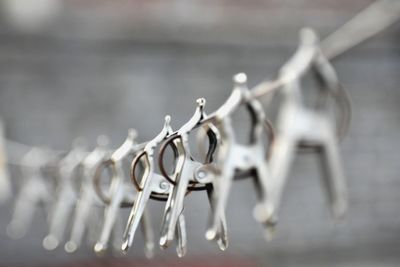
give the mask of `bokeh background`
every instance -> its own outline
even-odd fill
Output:
[[[93,146],[98,134],[107,134],[111,140],[111,147],[117,147],[124,140],[128,128],[136,127],[143,142],[159,132],[165,114],[171,114],[176,129],[192,115],[195,98],[206,97],[208,112],[215,110],[231,92],[233,75],[238,72],[247,72],[250,87],[273,76],[296,49],[299,30],[305,26],[314,27],[323,38],[370,4],[373,0],[304,0],[298,1],[266,0],[248,1],[240,0],[192,1],[128,0],[2,0],[0,20],[0,116],[5,121],[7,138],[32,146],[39,145],[68,150],[74,137],[83,136]],[[7,238],[5,228],[11,217],[12,201],[0,209],[0,266],[110,266],[120,264],[124,266],[172,266],[177,261],[182,266],[210,265],[221,266],[400,266],[400,141],[400,89],[400,53],[399,44],[400,24],[396,23],[388,30],[333,61],[343,85],[350,91],[353,103],[353,117],[350,132],[340,146],[350,194],[350,208],[346,219],[336,224],[330,217],[319,179],[320,171],[317,158],[310,153],[296,159],[284,197],[278,230],[272,242],[265,242],[261,227],[252,218],[252,210],[256,200],[252,183],[245,181],[235,183],[227,211],[231,244],[227,252],[220,252],[216,245],[203,239],[209,207],[204,194],[193,194],[187,199],[186,210],[189,250],[186,260],[177,260],[173,250],[157,251],[154,261],[144,261],[141,235],[128,256],[115,262],[111,257],[96,258],[90,247],[83,248],[75,254],[66,254],[62,248],[52,252],[45,251],[40,244],[47,231],[45,211],[38,210],[28,234],[21,241]],[[163,204],[152,204],[153,226],[157,233]],[[18,175],[13,175],[13,183],[17,186]]]

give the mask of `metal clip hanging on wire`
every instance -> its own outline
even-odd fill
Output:
[[[7,153],[5,147],[6,140],[5,137],[4,128],[1,118],[0,121],[0,203],[1,203],[5,201],[11,197],[12,193],[10,178],[8,170],[7,161]]]
[[[190,152],[189,141],[189,135],[194,129],[198,127],[200,122],[204,119],[206,115],[204,111],[205,99],[198,99],[195,113],[190,120],[177,131],[170,136],[163,144],[160,149],[159,160],[159,167],[164,177],[173,185],[171,194],[169,196],[163,218],[160,242],[161,247],[165,248],[173,241],[176,227],[184,208],[183,204],[184,198],[188,191],[196,191],[205,190],[209,191],[211,189],[205,184],[210,182],[203,182],[201,177],[197,180],[195,174],[199,168],[204,165],[211,164],[212,156],[216,148],[216,138],[210,131],[209,140],[209,156],[204,163],[194,160]],[[172,148],[176,156],[176,163],[174,167],[174,172],[171,178],[167,172],[164,163],[164,152],[169,145]],[[221,249],[226,249],[228,242],[225,217],[223,214],[219,219],[218,243]],[[212,208],[212,203],[210,203]]]
[[[54,189],[52,188],[53,182],[48,179],[55,179],[55,177],[47,177],[50,176],[49,172],[47,176],[44,169],[57,157],[50,151],[42,148],[32,148],[21,160],[20,164],[23,181],[19,191],[16,197],[14,209],[11,222],[7,225],[7,234],[12,238],[17,239],[23,237],[28,229],[36,209],[40,204],[45,205],[50,202],[53,198]]]
[[[235,85],[231,95],[228,99],[210,118],[207,118],[203,121],[209,123],[211,122],[219,133],[220,143],[217,155],[213,165],[205,165],[199,168],[196,175],[212,182],[214,186],[215,190],[212,195],[212,200],[214,207],[206,235],[207,240],[212,240],[218,237],[218,233],[220,225],[219,219],[225,212],[230,189],[233,179],[246,173],[254,178],[255,185],[259,200],[266,209],[272,209],[268,199],[272,187],[270,179],[267,161],[268,150],[264,146],[262,135],[265,132],[269,135],[270,143],[273,136],[273,132],[272,127],[267,120],[261,104],[258,100],[250,98],[250,91],[247,87],[247,78],[244,73],[240,73],[234,76],[234,81]],[[251,117],[251,129],[248,144],[239,144],[236,139],[231,116],[241,107],[245,107],[248,111]]]
[[[170,183],[170,193],[167,200],[161,225],[160,247],[167,248],[172,242],[176,234],[179,235],[179,229],[185,228],[185,221],[183,213],[183,199],[187,192],[187,188],[189,183],[189,179],[193,178],[194,169],[197,168],[194,161],[191,160],[185,165],[186,157],[185,148],[181,146],[173,146],[173,150],[175,158],[174,162],[176,163],[175,169],[173,174],[174,178],[170,178],[164,166],[163,161],[164,152],[168,144],[176,138],[182,138],[181,133],[186,136],[186,129],[192,129],[203,116],[204,100],[198,100],[195,114],[192,117],[181,129],[176,132],[171,134],[163,143],[160,149],[159,158],[159,167],[162,174]],[[178,257],[183,257],[187,251],[187,243],[185,237],[185,243],[178,243],[177,250]],[[191,166],[188,165],[192,162]]]
[[[314,148],[320,155],[326,175],[324,182],[334,217],[342,217],[347,207],[347,192],[338,147],[338,134],[347,128],[350,119],[350,106],[346,95],[340,93],[344,91],[333,68],[321,52],[316,34],[311,29],[303,29],[300,34],[300,47],[290,61],[282,67],[279,80],[283,83],[282,93],[284,98],[280,108],[276,126],[276,137],[272,146],[270,164],[271,176],[273,183],[273,188],[271,198],[275,212],[267,213],[262,209],[257,209],[256,216],[260,222],[275,221],[281,198],[291,164],[298,147]],[[310,69],[314,71],[324,96],[315,109],[305,107],[302,101],[302,89],[299,81]],[[341,123],[336,124],[330,115],[330,110],[327,101],[328,96],[333,96],[338,100],[346,104],[347,109],[341,109],[345,114],[341,116]]]
[[[82,175],[79,192],[79,199],[74,212],[72,225],[69,242],[68,240],[64,247],[68,253],[72,253],[78,249],[82,242],[86,229],[94,229],[99,223],[98,213],[100,212],[101,202],[94,189],[92,179],[99,164],[110,155],[107,149],[108,143],[108,138],[102,135],[97,138],[97,147],[84,158],[81,164],[81,175]],[[93,224],[89,221],[94,218],[97,220],[93,220]]]
[[[56,249],[62,240],[70,217],[77,200],[77,193],[74,187],[73,183],[74,176],[78,176],[77,170],[81,162],[87,153],[81,139],[77,139],[72,149],[59,163],[59,169],[55,201],[49,217],[50,227],[48,235],[44,238],[43,243],[44,248],[48,250],[52,250]]]
[[[173,132],[170,123],[170,116],[166,116],[165,119],[164,126],[161,131],[156,137],[149,141],[141,152],[138,152],[131,165],[131,175],[132,181],[138,191],[130,214],[126,226],[123,237],[123,241],[122,250],[126,252],[132,246],[135,234],[140,222],[146,217],[146,206],[149,199],[153,199],[162,201],[166,201],[172,187],[170,185],[163,176],[155,172],[154,152],[158,145],[168,137]],[[177,227],[184,227],[177,231],[179,233],[178,240],[178,244],[186,244],[186,230],[183,224],[178,224]],[[140,163],[143,168],[140,180],[138,180],[136,173]],[[185,249],[182,248],[177,248],[178,254]]]
[[[115,226],[116,220],[119,216],[121,206],[122,207],[129,207],[133,205],[136,191],[132,193],[132,185],[126,183],[125,174],[123,167],[128,157],[133,156],[144,147],[144,144],[137,144],[136,141],[137,134],[135,130],[130,129],[127,137],[124,143],[112,154],[110,158],[103,161],[98,167],[94,179],[94,187],[98,195],[106,206],[104,217],[103,227],[100,234],[100,237],[95,246],[94,249],[96,253],[104,253],[107,249],[107,245],[109,241],[112,231]],[[145,255],[150,258],[153,254],[154,246],[154,235],[151,227],[150,216],[146,210],[141,222],[144,235],[145,243]],[[108,191],[109,196],[105,193],[100,180],[102,172],[107,168],[111,173],[111,184]],[[121,243],[116,247],[121,248]]]

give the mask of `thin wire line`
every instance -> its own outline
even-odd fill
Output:
[[[337,57],[386,29],[400,19],[400,1],[396,0],[380,0],[373,3],[354,17],[333,33],[324,39],[321,43],[322,50],[328,59],[332,59]]]

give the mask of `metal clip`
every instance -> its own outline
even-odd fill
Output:
[[[131,174],[133,182],[138,191],[124,232],[122,249],[126,252],[133,243],[134,237],[140,221],[146,217],[145,210],[147,203],[150,198],[165,201],[170,192],[171,186],[162,175],[156,173],[154,165],[154,151],[159,144],[164,140],[173,132],[170,123],[170,116],[166,116],[163,129],[161,131],[157,136],[147,143],[144,149],[140,152],[137,155],[132,162]],[[186,230],[184,227],[184,223],[177,226],[183,227],[177,233],[183,233],[178,236],[179,242],[184,247],[186,243]],[[140,162],[143,166],[143,174],[139,181],[135,174]],[[183,248],[179,248],[178,251],[185,251]],[[178,252],[179,255],[183,253]]]
[[[267,152],[262,141],[263,130],[269,133],[271,140],[273,131],[271,126],[267,120],[262,107],[258,100],[251,98],[250,92],[246,85],[247,81],[247,77],[244,73],[240,73],[234,76],[235,87],[231,95],[225,103],[212,115],[212,119],[204,120],[212,123],[219,133],[220,143],[214,166],[203,166],[197,170],[197,177],[202,176],[204,179],[212,181],[215,190],[212,195],[212,201],[215,207],[213,210],[206,236],[207,240],[213,240],[217,238],[220,225],[220,218],[224,214],[231,185],[234,178],[245,174],[253,176],[257,193],[264,209],[272,209],[268,197],[272,188],[269,173],[267,159]],[[241,106],[245,106],[251,115],[251,131],[248,145],[239,144],[236,140],[231,117],[234,112]]]
[[[15,205],[11,221],[7,227],[7,234],[12,238],[18,239],[24,236],[30,224],[34,214],[35,208],[41,204],[47,203],[51,201],[53,197],[53,190],[51,187],[51,182],[46,179],[51,177],[45,177],[43,168],[55,158],[55,155],[46,149],[38,148],[32,148],[21,160],[21,164],[23,178],[25,179],[16,198]]]
[[[164,248],[169,246],[174,237],[177,223],[179,223],[184,209],[183,204],[184,198],[188,191],[195,191],[206,190],[209,194],[213,190],[208,181],[203,180],[202,176],[195,176],[196,171],[204,165],[211,164],[212,156],[216,148],[216,137],[210,132],[209,156],[206,163],[201,163],[194,160],[190,153],[190,149],[188,141],[189,135],[192,130],[198,127],[206,115],[204,111],[205,99],[197,99],[197,109],[191,119],[176,132],[169,137],[163,144],[160,150],[159,162],[160,169],[163,175],[172,185],[172,191],[168,198],[164,213],[161,231],[160,246]],[[165,169],[163,157],[165,149],[170,145],[177,156],[173,177],[171,179]],[[223,251],[228,245],[228,240],[226,228],[226,221],[223,213],[219,218],[219,236],[218,244]],[[212,208],[212,203],[210,203]]]
[[[338,136],[347,129],[350,119],[350,105],[348,100],[332,66],[321,52],[316,34],[311,29],[303,29],[301,33],[301,37],[299,49],[289,62],[282,67],[279,79],[283,81],[283,93],[284,99],[277,120],[277,134],[272,146],[270,164],[271,176],[274,184],[271,199],[275,212],[267,214],[260,209],[255,213],[260,222],[276,221],[276,214],[279,207],[283,189],[285,185],[289,169],[298,147],[316,148],[320,155],[326,171],[326,177],[325,182],[327,194],[330,201],[333,215],[337,218],[343,216],[347,208],[347,191],[338,149]],[[344,104],[342,109],[344,113],[341,117],[341,122],[338,127],[330,116],[327,102],[320,102],[317,109],[307,108],[302,102],[300,79],[311,68],[315,71],[325,97],[330,94],[340,99]]]
[[[102,230],[101,231],[100,238],[97,242],[94,248],[96,253],[104,253],[107,249],[107,245],[113,230],[117,230],[116,225],[116,221],[121,207],[132,206],[134,196],[131,192],[131,188],[125,183],[125,176],[123,168],[123,161],[129,156],[133,156],[143,148],[144,144],[137,144],[135,139],[137,135],[135,130],[130,129],[127,137],[124,143],[112,154],[110,158],[104,161],[98,166],[94,179],[94,187],[98,195],[106,206],[104,217],[105,218]],[[141,221],[145,239],[145,255],[152,258],[154,246],[153,235],[150,220],[150,215],[146,214]],[[109,168],[112,175],[111,185],[109,189],[109,198],[104,192],[101,186],[100,181],[101,173],[105,168]],[[122,248],[119,241],[118,249]],[[121,235],[117,237],[121,241]]]
[[[80,140],[76,140],[74,147],[59,163],[60,168],[59,169],[57,186],[56,191],[56,198],[49,218],[50,226],[49,234],[43,239],[43,247],[48,250],[53,250],[57,248],[62,239],[70,217],[77,199],[77,195],[73,185],[73,176],[77,174],[77,169],[82,160],[87,154]]]
[[[103,160],[109,156],[109,152],[106,149],[108,142],[108,138],[105,136],[99,136],[97,142],[97,147],[84,158],[81,164],[81,173],[82,177],[81,182],[79,200],[75,208],[69,242],[68,240],[64,247],[67,253],[71,253],[77,250],[81,243],[87,226],[90,230],[92,228],[89,221],[94,218],[96,206],[98,207],[102,204],[99,198],[98,198],[94,189],[92,179],[98,166]],[[94,225],[98,225],[98,220],[93,220]]]

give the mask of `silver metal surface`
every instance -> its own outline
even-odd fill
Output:
[[[213,167],[205,166],[199,168],[197,174],[201,173],[207,180],[211,180],[214,186],[215,190],[212,195],[212,199],[215,206],[210,220],[210,224],[205,237],[210,240],[215,239],[218,235],[220,224],[219,218],[224,215],[232,182],[237,172],[254,172],[253,178],[255,182],[257,194],[267,210],[272,209],[268,199],[272,187],[269,174],[267,159],[267,150],[264,146],[262,138],[266,123],[266,117],[262,107],[258,100],[250,98],[250,92],[246,85],[247,81],[247,77],[244,73],[240,73],[234,76],[235,85],[231,95],[223,105],[215,112],[211,121],[219,133],[220,137],[218,152]],[[251,116],[251,129],[247,144],[239,144],[235,137],[235,133],[232,124],[232,114],[241,107],[246,108]]]
[[[98,225],[100,218],[96,218],[97,211],[102,205],[102,204],[94,189],[92,179],[99,164],[110,155],[107,149],[108,141],[103,135],[98,138],[98,143],[97,147],[84,158],[82,162],[82,179],[78,202],[75,208],[70,236],[64,247],[67,252],[71,253],[77,250],[82,243],[86,228],[87,229],[91,229],[93,225]]]
[[[165,197],[169,195],[171,187],[163,176],[155,172],[154,151],[159,144],[173,132],[170,123],[170,117],[166,115],[165,119],[164,126],[159,134],[153,139],[148,142],[142,151],[137,154],[132,163],[132,175],[134,176],[139,162],[143,165],[144,170],[139,182],[138,183],[138,191],[129,216],[123,236],[123,241],[122,250],[126,252],[133,244],[134,237],[140,221],[146,216],[146,205],[152,195],[164,196]],[[179,243],[184,245],[187,241],[181,239],[186,237],[186,234],[178,235]],[[184,228],[180,229],[179,233],[186,233]],[[137,177],[132,177],[135,182]],[[183,226],[179,223],[178,227]]]
[[[276,217],[285,184],[292,161],[299,146],[313,147],[318,151],[322,161],[326,176],[325,180],[326,190],[334,216],[339,217],[343,216],[347,208],[347,190],[339,153],[335,122],[331,117],[327,98],[340,90],[340,84],[333,68],[321,52],[316,34],[311,29],[303,29],[300,35],[300,46],[291,60],[282,67],[279,79],[284,85],[282,89],[283,100],[279,108],[279,113],[276,125],[276,137],[272,145],[271,156],[269,162],[273,187],[270,196],[274,213],[264,213],[265,209],[257,209],[256,216],[260,222],[274,222]],[[324,97],[322,102],[314,109],[306,107],[303,102],[301,79],[309,70],[314,70],[318,75]]]
[[[104,221],[100,236],[94,248],[96,253],[104,253],[107,249],[110,237],[116,225],[116,221],[120,214],[120,210],[123,205],[134,203],[132,201],[135,197],[135,193],[132,189],[132,185],[127,183],[123,167],[124,167],[124,161],[130,156],[134,156],[144,146],[141,144],[137,144],[136,141],[137,134],[135,130],[130,129],[127,137],[124,143],[116,150],[112,153],[111,157],[107,159],[98,165],[94,181],[94,186],[96,191],[106,206],[104,214]],[[144,211],[145,214],[141,221],[145,242],[145,255],[149,257],[153,256],[154,243],[153,239],[154,235],[152,229],[150,221],[150,216],[147,211]],[[111,184],[109,190],[109,199],[103,191],[100,180],[100,176],[105,167],[111,171]],[[120,251],[122,239],[121,240],[122,232],[117,231],[118,236],[116,236],[117,240],[120,240],[119,245],[114,244]]]
[[[12,238],[18,239],[25,235],[29,227],[36,209],[41,205],[45,205],[45,213],[48,213],[47,204],[53,200],[54,196],[54,189],[52,188],[53,184],[49,179],[55,179],[55,177],[45,177],[43,169],[55,158],[55,155],[50,151],[40,148],[32,148],[21,160],[21,170],[23,181],[15,200],[14,208],[11,221],[7,227],[7,234]]]
[[[50,226],[48,235],[44,238],[43,243],[44,248],[48,250],[55,250],[63,239],[70,217],[77,200],[77,193],[74,188],[73,179],[77,174],[77,169],[83,159],[87,154],[83,145],[77,142],[71,151],[59,162],[59,166],[55,201],[52,208],[49,218]]]
[[[209,197],[213,189],[209,181],[202,180],[203,177],[194,175],[199,168],[211,164],[216,147],[216,135],[210,131],[209,140],[209,149],[205,163],[197,162],[190,153],[189,136],[192,131],[199,126],[199,124],[206,116],[204,111],[205,99],[198,99],[196,111],[190,120],[168,138],[163,145],[161,151],[165,151],[167,146],[172,146],[176,156],[174,171],[172,175],[173,178],[169,178],[170,182],[173,184],[171,193],[168,198],[166,208],[163,217],[163,222],[161,228],[160,247],[168,247],[174,238],[177,223],[180,223],[180,217],[184,208],[183,202],[188,190],[207,190]],[[227,235],[225,214],[219,214],[218,223],[218,231],[216,239],[219,246],[222,250],[226,249],[229,244]],[[160,154],[160,168],[165,178],[169,177],[163,166],[163,155]],[[214,207],[211,197],[209,198],[211,209]]]

